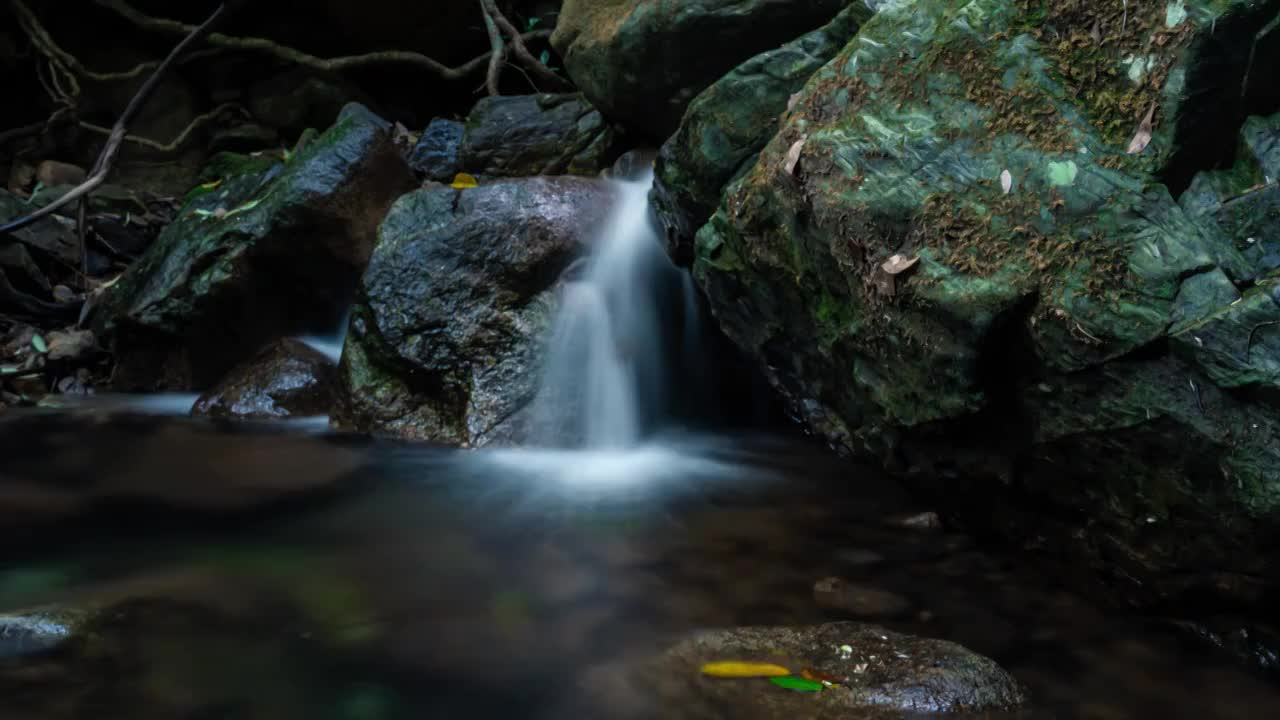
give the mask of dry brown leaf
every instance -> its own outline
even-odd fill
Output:
[[[895,254],[883,263],[881,267],[882,270],[892,276],[896,276],[913,268],[920,261],[918,256],[908,258],[907,256],[900,254]]]
[[[785,172],[789,175],[793,175],[800,159],[803,148],[808,136],[801,136],[790,148],[787,153],[784,166]]]
[[[1139,127],[1127,150],[1127,154],[1133,155],[1142,153],[1150,143],[1152,139],[1154,112],[1155,113],[1157,105],[1153,102],[1145,117]]]
[[[1009,170],[1005,168],[1002,172],[1000,177],[1003,194],[1007,195],[1011,192],[1013,179]]]

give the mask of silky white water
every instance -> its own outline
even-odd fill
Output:
[[[560,307],[548,349],[547,364],[536,412],[539,444],[563,447],[626,448],[635,446],[663,415],[669,373],[666,367],[669,355],[663,327],[691,327],[679,318],[663,318],[662,296],[666,285],[679,287],[681,274],[669,261],[649,215],[648,194],[654,178],[651,169],[635,180],[615,180],[617,200],[613,211],[594,242],[585,270],[577,278],[565,281],[560,291]],[[677,314],[696,304],[696,300],[687,298],[673,309]],[[676,336],[687,352],[691,338]]]

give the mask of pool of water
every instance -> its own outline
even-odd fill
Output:
[[[652,706],[642,691],[603,698],[589,691],[593,670],[653,654],[695,629],[859,619],[815,601],[814,582],[831,575],[897,596],[897,607],[869,618],[894,630],[953,640],[995,659],[1028,687],[1033,703],[1019,718],[1280,718],[1280,690],[1174,631],[1168,619],[1107,610],[1025,556],[1001,555],[952,530],[911,527],[900,520],[925,511],[879,473],[841,460],[802,440],[761,435],[671,436],[632,450],[594,453],[524,450],[466,452],[329,435],[312,425],[252,427],[112,411],[96,406],[6,414],[0,422],[0,532],[0,615],[48,604],[99,610],[93,635],[48,653],[0,658],[0,718],[190,719],[682,718],[679,705]]]

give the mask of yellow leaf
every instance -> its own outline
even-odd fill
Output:
[[[707,663],[700,668],[703,674],[715,677],[741,678],[762,677],[782,677],[792,674],[788,669],[774,664],[732,661]]]
[[[463,189],[474,188],[478,186],[478,181],[472,175],[465,173],[458,173],[449,187],[456,189]]]
[[[200,185],[198,189],[209,191],[216,189],[223,184],[223,179],[219,179],[214,181]]]

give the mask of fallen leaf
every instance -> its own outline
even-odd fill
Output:
[[[1000,177],[1002,190],[1005,195],[1009,194],[1011,192],[1013,180],[1009,169],[1002,170]]]
[[[37,334],[33,336],[32,335],[31,344],[36,351],[41,354],[44,354],[48,352],[48,346],[45,340],[42,336]]]
[[[882,264],[881,269],[893,277],[913,268],[920,261],[918,256],[909,258],[901,254],[895,254]]]
[[[457,173],[450,187],[456,189],[468,189],[478,187],[478,180],[473,176],[466,173]]]
[[[826,686],[834,686],[843,682],[842,679],[821,671],[810,668],[805,668],[801,670],[800,676],[806,679],[819,682]]]
[[[202,190],[209,191],[216,189],[223,184],[224,180],[222,179],[217,179],[217,180],[207,183],[200,185],[198,189]]]
[[[803,136],[792,145],[786,155],[784,166],[785,172],[789,175],[793,175],[800,159],[803,148],[808,136]]]
[[[709,662],[701,667],[702,674],[715,677],[738,678],[765,677],[778,677],[789,676],[791,673],[789,669],[774,664],[736,661]]]
[[[824,689],[825,686],[820,682],[796,676],[787,676],[785,677],[774,677],[770,678],[770,682],[780,687],[797,692],[818,692]]]
[[[1141,122],[1138,130],[1127,149],[1127,154],[1133,155],[1142,153],[1150,143],[1152,139],[1154,112],[1155,113],[1157,105],[1153,102],[1145,117]]]
[[[789,97],[787,107],[788,112],[792,111],[797,103],[798,103],[802,96],[802,92],[796,92]]]

